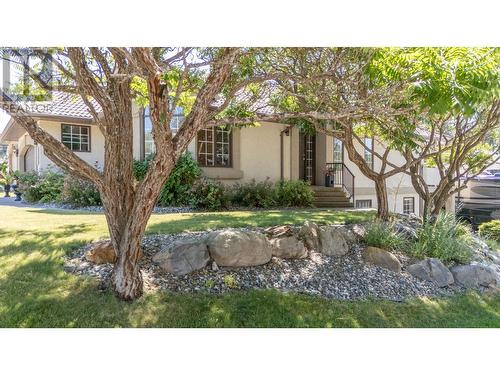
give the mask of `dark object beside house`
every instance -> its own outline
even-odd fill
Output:
[[[456,200],[456,216],[470,223],[475,227],[484,222],[500,219],[500,177],[492,177],[490,178],[479,178],[469,181],[467,188],[462,191],[460,195]]]

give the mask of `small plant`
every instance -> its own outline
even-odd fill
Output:
[[[368,246],[372,246],[382,248],[388,250],[402,250],[408,246],[408,240],[401,234],[396,231],[393,224],[386,222],[376,221],[367,228],[366,234],[363,240]]]
[[[238,283],[234,275],[230,274],[229,275],[225,275],[223,278],[223,281],[226,286],[231,289],[234,289],[238,287]]]
[[[472,245],[473,240],[470,228],[464,223],[457,220],[453,214],[447,213],[440,213],[435,219],[424,224],[417,232],[418,241],[409,248],[410,254],[419,258],[434,257],[446,262],[468,263],[473,257]]]
[[[208,289],[212,289],[215,285],[215,281],[211,279],[207,280],[206,280],[205,284],[205,288]]]
[[[479,232],[480,236],[488,240],[497,241],[495,242],[500,242],[500,220],[493,220],[488,222],[482,223],[479,227]]]

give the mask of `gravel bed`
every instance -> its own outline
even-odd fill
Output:
[[[441,288],[430,282],[418,280],[403,270],[400,275],[383,268],[366,264],[361,257],[362,246],[353,245],[348,254],[342,257],[331,257],[311,251],[307,259],[282,259],[273,257],[270,263],[260,266],[237,268],[221,267],[214,271],[210,263],[206,268],[184,276],[176,276],[164,271],[150,260],[157,251],[161,243],[182,238],[201,238],[207,232],[193,232],[172,235],[156,235],[146,236],[143,240],[144,257],[140,260],[146,290],[165,290],[173,292],[188,293],[196,292],[218,294],[235,290],[264,289],[275,289],[287,292],[295,292],[343,300],[350,300],[370,298],[377,298],[395,301],[402,301],[407,298],[421,296],[447,296],[465,291],[460,287],[456,286]],[[112,265],[95,265],[86,261],[84,255],[87,247],[83,247],[67,257],[65,268],[67,272],[95,277],[99,279],[103,288],[108,288]],[[404,266],[408,259],[401,259]]]

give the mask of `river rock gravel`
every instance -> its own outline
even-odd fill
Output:
[[[442,288],[431,282],[417,279],[405,271],[406,259],[401,259],[404,271],[398,274],[383,268],[366,264],[362,259],[362,246],[355,244],[351,245],[348,253],[340,257],[333,257],[310,251],[308,257],[303,259],[284,259],[273,257],[269,263],[259,266],[235,268],[216,266],[211,260],[205,268],[187,275],[177,276],[164,271],[151,260],[158,251],[162,243],[183,239],[196,239],[202,241],[208,232],[192,232],[172,235],[151,235],[144,237],[142,243],[144,255],[140,262],[146,290],[163,290],[182,293],[206,293],[219,294],[237,290],[262,289],[275,289],[287,292],[295,292],[343,300],[374,298],[401,301],[411,297],[434,296],[446,296],[465,291],[464,288],[455,285]],[[97,265],[87,262],[84,255],[88,246],[79,249],[66,258],[65,268],[67,272],[94,277],[100,280],[102,289],[108,288],[112,269],[111,264]]]

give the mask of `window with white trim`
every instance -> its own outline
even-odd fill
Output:
[[[67,124],[61,124],[61,139],[62,143],[72,151],[81,152],[90,152],[91,148],[90,147],[90,126],[73,125]]]
[[[197,135],[197,160],[200,166],[205,167],[231,167],[231,143],[232,137],[229,129],[216,126],[212,126],[199,131]]]
[[[333,141],[333,162],[336,163],[342,163],[343,161],[343,145],[342,141],[336,138],[334,138]]]
[[[403,213],[406,214],[410,214],[415,213],[415,198],[413,197],[403,197]]]

